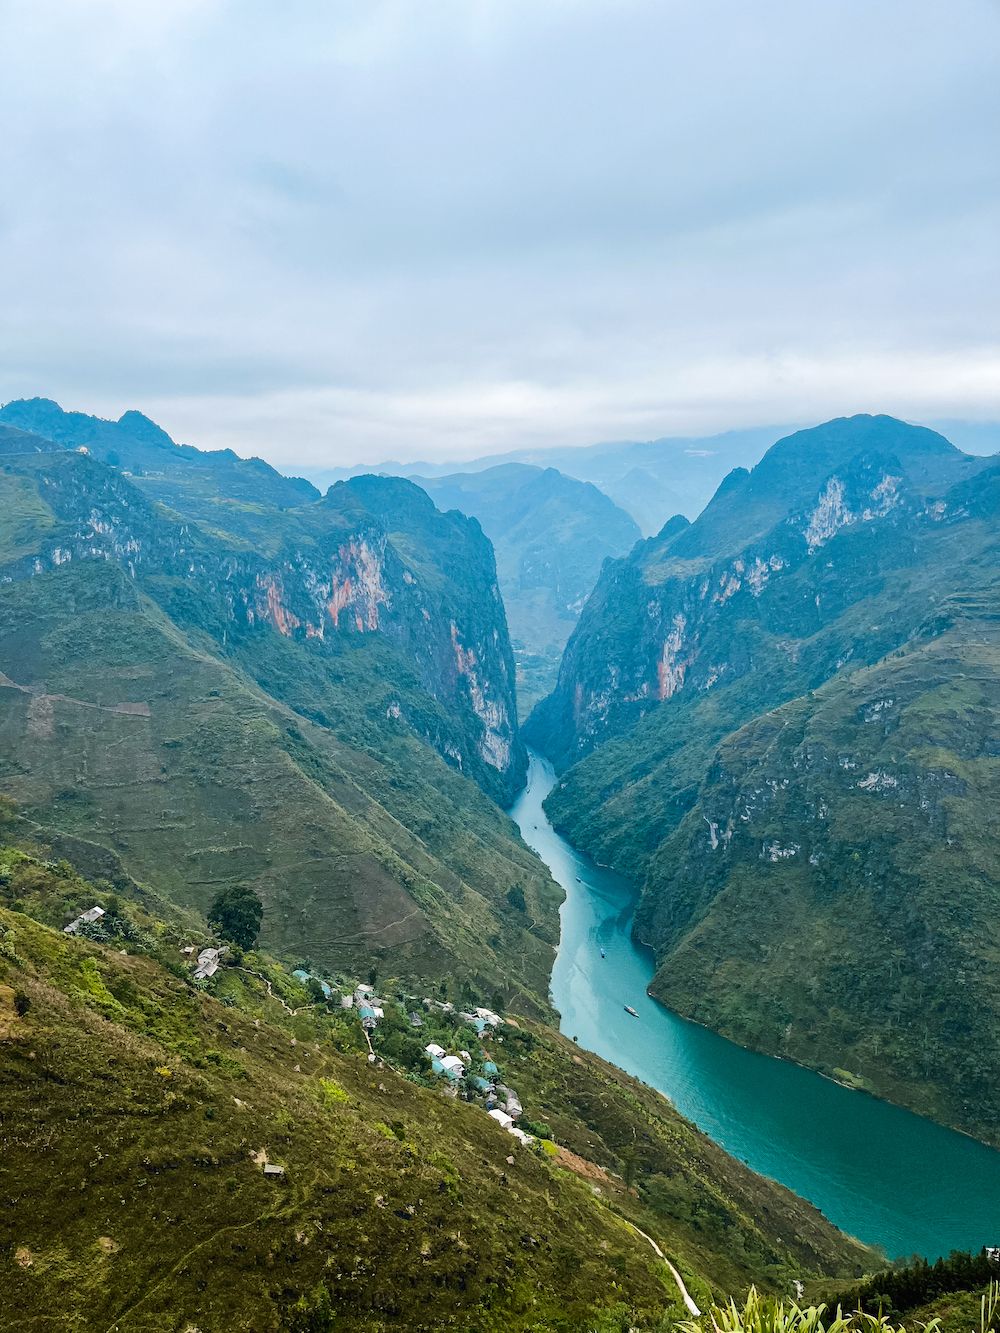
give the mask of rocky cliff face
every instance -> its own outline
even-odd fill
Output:
[[[1000,997],[986,961],[997,927],[998,876],[990,824],[995,803],[1000,466],[995,459],[967,458],[935,434],[883,418],[854,418],[778,443],[754,472],[733,474],[695,525],[678,522],[605,572],[567,649],[557,693],[531,717],[525,731],[563,766],[562,780],[545,804],[551,818],[576,844],[638,879],[644,889],[635,929],[658,953],[654,991],[676,1008],[750,1045],[825,1068],[853,1072],[874,1090],[995,1141],[1000,1127],[993,1056],[1000,1034]]]
[[[180,624],[197,626],[229,653],[250,652],[262,634],[277,634],[320,657],[336,657],[376,635],[407,659],[425,693],[442,706],[440,724],[432,730],[423,716],[413,719],[417,731],[450,762],[508,805],[523,780],[527,760],[518,736],[513,663],[490,545],[477,527],[458,515],[441,516],[419,488],[397,479],[363,479],[333,488],[327,498],[297,511],[253,515],[266,538],[222,513],[237,533],[188,522],[158,506],[118,472],[79,454],[50,453],[7,464],[11,478],[18,473],[36,483],[38,499],[51,516],[48,530],[33,527],[36,549],[10,560],[3,574],[9,580],[30,578],[70,561],[115,560]],[[396,539],[362,501],[391,490],[395,499]],[[390,716],[407,723],[404,702],[389,700]]]
[[[363,479],[299,510],[283,512],[218,496],[216,525],[191,520],[151,500],[118,471],[82,454],[50,451],[2,459],[0,496],[0,785],[42,826],[116,852],[131,874],[176,901],[205,910],[220,886],[251,884],[265,902],[265,943],[358,971],[375,963],[402,978],[468,978],[485,998],[498,988],[540,1010],[545,1007],[560,892],[485,791],[506,802],[521,780],[525,754],[517,736],[512,663],[489,544],[473,521],[438,514],[418,487]],[[514,911],[507,895],[516,887],[525,893],[532,914]]]
[[[515,463],[481,471],[433,478],[413,477],[442,510],[456,509],[477,519],[495,547],[500,588],[515,649],[518,668],[518,697],[522,717],[555,686],[560,655],[597,579],[604,558],[624,556],[642,535],[634,520],[594,486],[555,471]]]

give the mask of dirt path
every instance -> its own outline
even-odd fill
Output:
[[[644,1232],[626,1219],[621,1219],[649,1243],[657,1255],[670,1270],[683,1298],[686,1307],[693,1316],[700,1317],[701,1312],[687,1290],[679,1272],[663,1253],[655,1241]]]

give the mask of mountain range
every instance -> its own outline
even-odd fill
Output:
[[[513,662],[491,547],[474,521],[437,511],[421,489],[401,479],[358,479],[291,509],[264,502],[285,480],[266,471],[254,502],[222,490],[229,464],[205,486],[133,475],[89,454],[43,443],[3,458],[0,539],[0,768],[6,792],[46,828],[116,852],[134,875],[183,904],[205,910],[221,885],[245,882],[265,903],[264,938],[270,945],[345,965],[383,957],[403,976],[479,976],[484,991],[519,995],[545,1013],[560,891],[501,810],[524,780],[525,754],[518,732]],[[532,914],[511,909],[507,894],[517,887]],[[187,514],[156,499],[164,485]]]
[[[997,1052],[1000,1048],[1000,997],[993,958],[1000,876],[991,816],[998,790],[1000,463],[963,454],[938,434],[888,418],[861,415],[779,440],[752,471],[733,470],[693,525],[679,515],[626,557],[606,565],[565,652],[556,689],[526,720],[525,736],[554,760],[562,775],[545,808],[576,845],[638,879],[644,888],[635,929],[658,953],[653,991],[673,1007],[756,1049],[789,1056],[996,1142],[1000,1141]]]
[[[0,421],[0,1183],[6,1192],[0,1262],[4,1307],[31,1333],[59,1320],[108,1329],[307,1333],[413,1327],[656,1329],[747,1285],[782,1292],[793,1281],[858,1280],[876,1257],[787,1190],[726,1155],[658,1094],[554,1031],[548,992],[562,892],[501,809],[524,782],[525,760],[502,589],[505,579],[576,617],[603,560],[633,545],[638,530],[603,494],[552,470],[519,469],[473,501],[496,527],[504,574],[478,521],[402,477],[357,476],[319,493],[257,462],[183,452],[137,413],[110,424],[38,403],[4,409],[26,426]],[[238,946],[207,923],[218,891],[237,886],[258,896],[264,914],[258,943]],[[489,1117],[475,1069],[488,1070],[523,1116],[520,1140]],[[425,1042],[471,1070],[458,1097],[435,1076]],[[508,1014],[492,1031],[457,1006],[488,1003]],[[342,1004],[342,991],[370,1000],[371,1010]]]

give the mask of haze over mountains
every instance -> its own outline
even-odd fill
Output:
[[[645,537],[655,535],[669,518],[679,513],[693,521],[712,497],[718,485],[733,467],[753,467],[772,444],[796,430],[796,425],[754,427],[701,437],[666,437],[645,442],[625,441],[586,446],[515,450],[460,463],[409,463],[385,462],[344,468],[302,469],[318,487],[368,471],[419,478],[440,478],[452,473],[474,473],[514,463],[540,467],[553,467],[572,477],[594,483],[637,521]],[[990,455],[1000,450],[1000,423],[948,420],[919,423],[939,431],[965,452],[976,455]]]

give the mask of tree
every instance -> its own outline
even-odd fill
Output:
[[[214,900],[208,916],[209,924],[224,938],[244,949],[252,949],[257,939],[263,914],[263,905],[252,889],[245,885],[237,885],[220,892]]]
[[[511,907],[520,912],[527,913],[527,905],[524,890],[521,885],[515,885],[507,892],[507,900]]]

